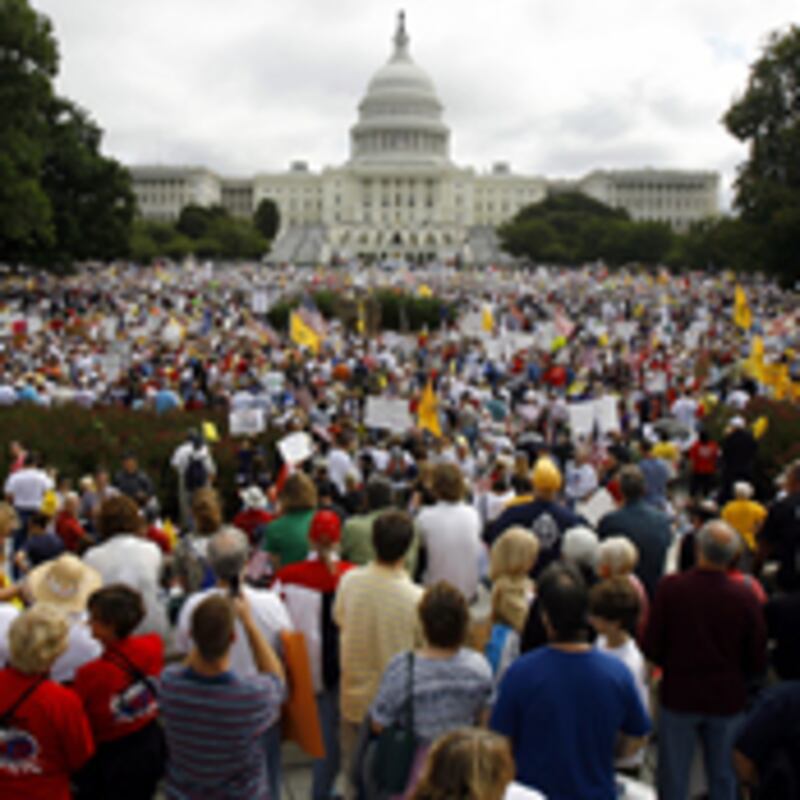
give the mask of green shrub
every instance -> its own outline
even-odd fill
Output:
[[[42,453],[47,465],[55,467],[60,476],[71,478],[75,487],[81,478],[103,465],[113,474],[119,469],[123,454],[129,450],[137,456],[140,466],[155,483],[165,516],[177,519],[177,477],[169,462],[175,448],[184,441],[189,428],[201,426],[204,421],[214,422],[222,440],[210,446],[219,472],[216,483],[224,502],[227,518],[231,518],[239,507],[235,483],[237,441],[227,435],[227,412],[206,410],[193,412],[177,411],[161,415],[147,411],[134,411],[115,407],[88,409],[70,406],[49,409],[24,405],[0,409],[0,420],[6,445],[12,437],[22,442],[27,449]],[[0,473],[6,475],[10,464],[7,445],[0,454]],[[275,437],[266,433],[259,443],[264,444]]]

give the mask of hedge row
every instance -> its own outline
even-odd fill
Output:
[[[325,319],[338,319],[350,330],[354,330],[359,316],[359,306],[363,306],[365,323],[370,330],[419,331],[426,327],[430,330],[438,329],[445,323],[454,319],[455,311],[452,305],[437,297],[422,297],[399,290],[389,289],[378,289],[359,299],[344,296],[332,290],[325,289],[312,293],[312,299]],[[269,322],[276,330],[287,331],[290,313],[300,304],[300,298],[296,296],[277,302],[268,313]]]
[[[44,457],[46,464],[55,468],[60,476],[71,478],[75,488],[82,477],[104,466],[113,474],[119,469],[124,455],[129,452],[137,456],[140,466],[155,483],[164,513],[175,520],[177,512],[177,475],[170,466],[170,459],[176,447],[185,440],[190,428],[201,426],[203,422],[214,422],[222,440],[211,446],[218,471],[217,485],[224,500],[226,514],[231,515],[239,508],[235,484],[237,441],[227,435],[227,414],[223,411],[173,412],[161,415],[150,412],[111,407],[88,409],[72,406],[47,409],[31,406],[16,406],[0,410],[0,428],[4,445],[0,454],[0,475],[7,475],[9,466],[8,442],[18,439],[27,450],[40,452]],[[265,433],[264,442],[269,438]]]

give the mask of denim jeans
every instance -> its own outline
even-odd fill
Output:
[[[281,725],[279,720],[263,734],[263,741],[266,757],[267,781],[271,800],[280,800],[281,796]]]
[[[313,764],[313,781],[312,796],[313,800],[329,800],[333,795],[334,786],[339,771],[340,761],[339,726],[340,719],[339,712],[339,688],[326,689],[316,695],[317,706],[321,730],[326,753],[324,758],[316,759]]]
[[[658,758],[657,779],[659,800],[687,800],[689,789],[689,779],[695,743],[699,739],[702,747],[710,800],[737,800],[737,782],[733,767],[732,755],[734,740],[744,714],[726,716],[672,712],[662,706],[658,730]]]

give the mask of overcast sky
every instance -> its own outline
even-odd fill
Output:
[[[225,174],[246,176],[285,168],[292,159],[306,159],[313,168],[343,163],[348,155],[348,132],[370,76],[387,60],[398,8],[406,8],[412,56],[434,79],[452,134],[452,156],[459,165],[486,169],[496,160],[508,160],[516,171],[554,177],[578,176],[594,168],[655,167],[719,170],[723,175],[724,202],[744,150],[718,122],[729,103],[745,88],[748,71],[770,31],[784,28],[799,16],[797,0],[502,0],[471,3],[443,0],[289,0],[33,0],[33,5],[52,19],[62,54],[59,90],[88,109],[106,133],[105,150],[127,163],[200,164]]]

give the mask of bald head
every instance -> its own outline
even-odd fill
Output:
[[[741,537],[729,524],[719,519],[714,519],[703,525],[698,532],[696,539],[698,565],[703,567],[724,570],[728,569],[735,561],[739,554],[741,545]]]

